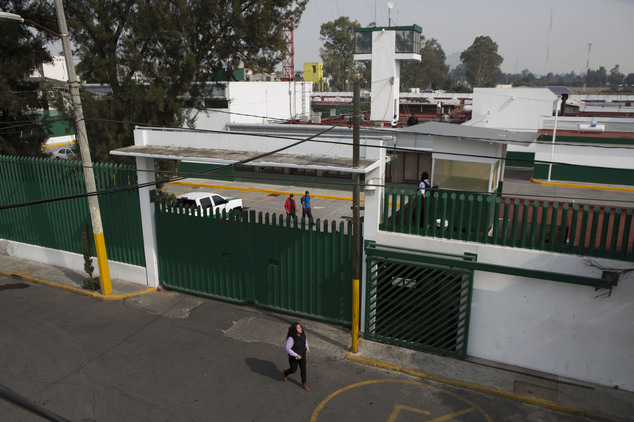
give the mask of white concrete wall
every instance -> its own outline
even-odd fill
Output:
[[[228,109],[186,110],[187,115],[196,117],[195,128],[205,130],[225,130],[230,123],[272,123],[294,119],[309,119],[312,99],[312,83],[301,81],[293,82],[227,82],[224,91],[216,92],[215,95],[224,95],[229,102]]]
[[[54,56],[52,62],[43,64],[41,68],[34,72],[33,77],[43,77],[56,80],[63,81],[68,81],[68,74],[67,70],[64,56]]]
[[[231,151],[269,152],[296,143],[300,139],[325,130],[323,126],[282,125],[278,127],[280,131],[266,132],[270,135],[275,132],[286,136],[296,136],[298,139],[283,139],[231,132],[217,133],[192,132],[184,130],[154,129],[140,128],[135,129],[135,145],[168,146],[188,148],[211,149],[221,149]],[[326,134],[315,139],[322,141],[335,141],[337,144],[325,144],[321,142],[304,142],[283,152],[284,154],[313,155],[324,157],[352,157],[352,137],[330,137]],[[380,145],[383,139],[376,138],[360,138],[362,159],[380,159],[382,149],[366,147],[368,145]]]
[[[623,147],[610,146],[610,148],[604,148],[599,145],[591,145],[587,144],[581,145],[564,145],[555,143],[554,148],[552,144],[546,143],[537,143],[535,151],[535,160],[539,162],[551,162],[551,150],[552,152],[552,163],[565,163],[573,165],[596,167],[604,167],[616,169],[621,169],[634,170],[634,155],[631,148]]]
[[[467,124],[480,127],[496,128],[520,131],[535,131],[540,127],[543,117],[552,116],[557,96],[546,88],[474,88],[472,118]],[[512,150],[511,145],[508,150]]]
[[[400,62],[396,60],[396,52],[395,48],[396,31],[374,31],[372,34],[372,59],[371,82],[372,91],[371,104],[371,112],[370,119],[374,121],[385,121],[389,122],[394,114],[398,114],[399,87],[400,81]]]
[[[429,238],[377,231],[374,223],[368,220],[370,215],[366,214],[363,239],[374,240],[379,244],[411,249],[461,255],[468,252],[477,254],[479,262],[558,273],[600,278],[603,270],[631,270],[620,277],[618,284],[611,292],[584,286],[476,271],[474,275],[474,286],[467,354],[471,356],[550,373],[561,376],[634,391],[634,360],[631,352],[634,348],[633,324],[634,312],[634,267],[632,263],[546,252]],[[380,207],[382,194],[365,195],[365,209]]]
[[[296,82],[228,82],[226,90],[226,96],[229,102],[230,119],[231,123],[267,123],[273,121],[295,119],[303,115],[310,116],[312,82],[294,81]]]
[[[80,272],[84,272],[84,258],[82,254],[79,254],[22,243],[8,240],[0,240],[0,248],[10,256],[28,260]],[[108,262],[111,279],[116,279],[139,284],[144,286],[148,286],[145,268],[133,265],[109,260]],[[93,275],[98,277],[99,273],[98,265],[94,265],[95,269]],[[97,263],[97,258],[92,256],[93,263]]]
[[[611,292],[577,285],[477,271],[474,276],[474,286],[467,354],[471,356],[550,373],[561,376],[634,391],[634,360],[631,355],[634,348],[633,322],[634,318],[634,271],[625,274]],[[461,255],[465,252],[477,253],[479,262],[560,273],[601,278],[602,268],[614,270],[634,268],[633,263],[479,244],[417,237],[379,231],[375,238],[378,244]],[[370,198],[366,195],[366,210]]]

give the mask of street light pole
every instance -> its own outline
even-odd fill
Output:
[[[112,294],[112,289],[100,211],[94,174],[88,143],[86,129],[76,73],[71,51],[63,5],[61,0],[54,0],[61,34],[57,34],[38,24],[15,14],[0,12],[0,19],[7,19],[22,22],[27,21],[61,38],[68,74],[70,92],[76,127],[76,135],[80,150],[80,154],[88,197],[88,201],[100,277],[101,290],[103,295]]]
[[[361,258],[360,229],[360,175],[356,171],[353,175],[353,243],[352,266],[353,273],[352,316],[352,323],[351,330],[352,334],[351,349],[351,353],[358,353],[359,327],[360,316],[359,314],[360,262]],[[357,78],[354,82],[353,107],[353,167],[358,170],[360,162],[360,153],[359,149],[360,139],[360,84]]]
[[[561,97],[562,96],[558,95],[555,108],[555,117],[554,126],[551,144],[550,160],[547,179],[550,183],[551,177],[554,153],[556,137],[557,125],[557,119],[559,112],[559,108]]]

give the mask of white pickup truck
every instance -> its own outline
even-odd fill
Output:
[[[197,191],[182,194],[177,196],[176,197],[178,204],[202,209],[203,215],[215,217],[219,211],[222,214],[224,211],[228,217],[230,213],[238,213],[242,211],[243,206],[241,198],[226,198],[216,193]]]

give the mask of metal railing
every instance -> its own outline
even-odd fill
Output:
[[[616,207],[543,201],[504,197],[494,194],[477,194],[462,192],[430,191],[423,201],[418,191],[410,190],[386,189],[383,205],[383,216],[380,229],[386,231],[497,245],[516,248],[524,248],[629,261],[634,261],[634,244],[633,209]]]

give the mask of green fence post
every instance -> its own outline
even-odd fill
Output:
[[[465,216],[466,220],[466,240],[471,242],[472,236],[472,229],[473,217],[474,213],[473,212],[475,204],[474,203],[474,196],[470,193],[467,198],[467,211]]]
[[[538,242],[538,250],[545,250],[546,235],[547,231],[548,223],[548,218],[550,209],[550,205],[548,201],[544,201],[541,206],[541,224]]]
[[[622,211],[618,206],[615,210],[615,216],[612,231],[610,254],[609,253],[610,258],[616,258],[617,245],[619,238],[619,230],[621,225],[621,221]]]
[[[589,249],[588,251],[590,255],[596,256],[598,251],[597,250],[597,237],[598,225],[601,212],[601,209],[598,205],[593,208],[592,219],[592,223],[591,228]]]
[[[603,208],[602,212],[603,222],[600,239],[599,253],[601,256],[605,256],[607,247],[606,248],[607,236],[609,227],[609,223],[611,218],[611,209],[608,205],[608,207]],[[614,236],[614,231],[612,231],[612,235]]]
[[[628,247],[629,249],[630,232],[632,227],[633,211],[631,208],[626,210],[626,214],[624,228],[624,234],[622,242],[621,254],[620,254],[623,259],[627,259]],[[634,244],[632,250],[632,257],[634,258]],[[633,259],[631,258],[627,260],[633,261]]]
[[[465,215],[466,211],[465,208],[467,199],[465,193],[460,193],[458,197],[458,209],[457,213],[458,217],[458,235],[457,240],[463,240],[466,236],[462,235],[465,233],[465,218],[468,222],[469,217]]]
[[[500,220],[501,204],[501,197],[497,195],[494,199],[495,202],[492,221],[493,221],[492,244],[499,244],[498,237]]]

